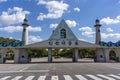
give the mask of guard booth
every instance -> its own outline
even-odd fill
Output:
[[[28,60],[29,58],[28,59],[27,49],[21,48],[24,46],[24,42],[20,41],[22,42],[0,42],[0,63],[6,63],[6,59],[7,61],[6,57],[7,51],[11,49],[13,51],[14,55],[14,63],[26,63],[30,61]]]

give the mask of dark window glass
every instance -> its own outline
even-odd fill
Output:
[[[100,58],[103,58],[102,54],[101,56],[100,54]]]
[[[100,32],[100,29],[98,29],[98,32]]]
[[[49,41],[49,45],[52,45],[54,43],[50,42]]]
[[[68,44],[71,45],[72,43],[73,42],[69,41]]]
[[[62,41],[62,45],[65,45],[65,41]]]
[[[75,45],[78,45],[78,42],[76,40]]]
[[[59,42],[56,42],[56,45],[59,45]]]
[[[24,56],[21,57],[24,58]]]
[[[66,30],[65,29],[61,29],[61,35],[60,35],[62,39],[66,38]]]

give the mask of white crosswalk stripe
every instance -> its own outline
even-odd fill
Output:
[[[117,79],[120,79],[120,76],[118,76],[113,74],[108,75]]]
[[[37,79],[40,80],[45,80],[46,78],[46,76],[41,76]]]
[[[100,74],[98,74],[96,75],[105,79],[112,80],[117,80],[115,79],[107,76]]]
[[[12,76],[6,76],[2,78],[0,78],[0,80],[5,80],[11,77]]]
[[[30,76],[25,79],[26,80],[34,80],[32,79],[36,76]]]
[[[100,78],[93,75],[87,74],[89,75],[85,75],[95,80],[104,80]]]
[[[10,80],[18,80],[24,76],[17,76],[14,78]]]
[[[101,74],[95,74],[97,75],[89,74],[84,74],[84,76],[79,74],[75,75],[62,75],[63,78],[65,78],[61,80],[75,80],[76,77],[77,79],[78,80],[90,80],[88,79],[97,80],[117,80],[115,79],[120,80],[120,76],[118,76],[119,74],[118,75],[110,74],[105,75]],[[0,80],[22,80],[20,79],[24,78],[24,80],[34,80],[35,77],[37,77],[36,80],[47,80],[45,79],[54,80],[60,80],[61,78],[62,77],[58,75],[46,76],[47,75],[39,76],[32,75],[25,77],[27,76],[21,76],[23,75],[19,76],[13,76],[15,77],[11,76],[4,76],[0,78]]]
[[[74,75],[80,80],[89,80],[84,77],[85,76],[80,75]]]
[[[66,75],[64,75],[65,80],[74,80],[70,77],[72,76]]]
[[[59,76],[52,76],[52,79],[50,80],[59,80],[58,77]]]

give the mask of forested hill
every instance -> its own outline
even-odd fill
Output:
[[[8,38],[0,37],[0,42],[16,42],[14,41],[18,42],[21,40],[12,39]]]

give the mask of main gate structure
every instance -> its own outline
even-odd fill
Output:
[[[0,53],[0,63],[4,63],[5,54],[7,50],[8,49],[12,49],[14,53],[15,57],[14,55],[14,62],[17,63],[25,63],[29,62],[29,59],[27,51],[28,48],[41,48],[48,49],[48,62],[52,62],[52,49],[58,48],[63,49],[68,49],[68,48],[73,50],[73,56],[72,60],[73,62],[77,62],[78,60],[78,49],[81,48],[92,48],[96,49],[96,53],[95,60],[97,62],[107,62],[111,61],[109,59],[109,52],[112,50],[114,50],[116,54],[117,61],[119,62],[120,56],[120,44],[119,42],[115,43],[110,42],[108,43],[102,42],[101,40],[100,29],[101,25],[99,20],[97,18],[95,22],[96,34],[96,42],[95,44],[79,40],[74,34],[65,21],[66,20],[61,20],[60,24],[57,27],[52,33],[52,34],[48,40],[43,41],[27,45],[27,36],[28,38],[27,28],[29,25],[26,18],[25,20],[24,18],[24,23],[22,24],[23,28],[22,42],[17,44],[16,42],[16,45],[12,43],[8,43],[10,45],[8,46],[7,47],[7,43],[2,43],[1,42]],[[15,46],[17,45],[19,44],[19,46]],[[26,45],[23,44],[25,43]],[[6,46],[4,45],[6,44]]]

